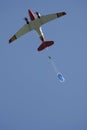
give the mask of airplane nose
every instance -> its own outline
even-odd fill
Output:
[[[29,8],[28,11],[30,14],[32,12]]]
[[[32,10],[29,9],[28,12],[31,20],[35,20],[35,16]]]

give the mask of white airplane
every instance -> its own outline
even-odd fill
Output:
[[[43,34],[42,30],[41,25],[45,24],[50,21],[60,17],[66,15],[66,12],[62,12],[51,14],[41,16],[39,12],[36,12],[35,14],[30,10],[28,10],[28,15],[29,13],[30,19],[32,21],[28,21],[28,18],[25,17],[24,19],[26,22],[26,23],[19,31],[14,34],[16,35],[14,35],[9,39],[9,43],[10,43],[17,39],[23,35],[33,30],[35,30],[38,34],[40,38],[40,39],[42,42],[42,43],[38,48],[37,50],[40,51],[54,44],[54,41],[46,41]]]

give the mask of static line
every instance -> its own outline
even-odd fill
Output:
[[[57,75],[58,72],[58,69],[57,69],[56,65],[52,59],[51,56],[48,56],[48,58],[49,58],[54,69]]]

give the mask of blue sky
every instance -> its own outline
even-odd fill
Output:
[[[22,0],[21,2],[9,0],[1,0],[0,3],[0,65],[0,130],[50,130],[78,130],[87,130],[87,67],[86,69],[87,63],[87,19],[86,15],[87,11],[87,0],[58,0],[50,1],[44,0],[37,1],[39,0]],[[23,20],[24,17],[28,16],[27,10],[31,8],[34,12],[39,11],[42,15],[64,11],[68,14],[60,19],[57,19],[43,26],[43,31],[46,39],[55,41],[55,45],[49,48],[48,52],[44,51],[39,53],[37,50],[38,47],[41,43],[36,32],[33,31],[18,39],[14,43],[9,45],[8,42],[9,38],[25,24]],[[47,56],[47,53],[53,57],[59,70],[63,73],[65,78],[66,78],[66,82],[62,84],[58,81],[57,77],[51,65]]]

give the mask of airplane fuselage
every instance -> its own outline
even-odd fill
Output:
[[[44,42],[45,40],[44,35],[42,31],[40,20],[40,16],[38,15],[37,14],[37,18],[31,10],[28,10],[29,15],[32,22],[29,23],[31,28],[32,29],[33,29],[37,32],[39,36],[41,41]]]

